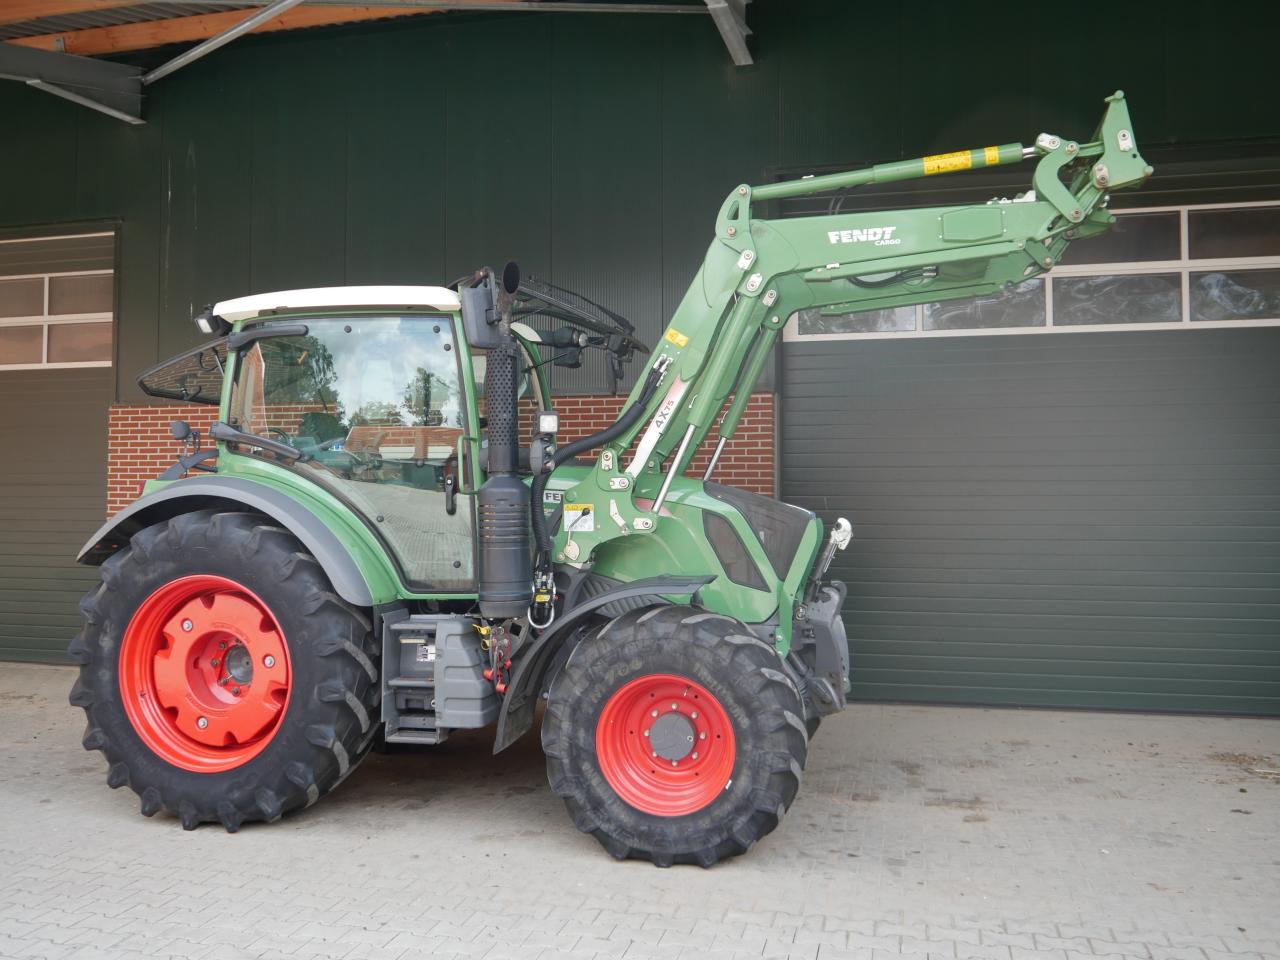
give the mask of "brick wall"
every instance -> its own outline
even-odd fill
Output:
[[[171,438],[168,425],[175,419],[185,420],[204,434],[217,417],[218,407],[188,403],[175,403],[159,405],[136,405],[114,404],[109,408],[107,516],[111,516],[136,499],[145,480],[153,478],[173,463],[186,448]]]
[[[157,405],[112,405],[109,412],[107,513],[109,517],[132,502],[139,495],[142,483],[169,467],[184,448],[169,435],[169,422],[181,418],[204,433],[216,418],[217,407],[177,403]],[[733,440],[727,445],[713,478],[719,482],[774,496],[774,396],[764,392],[753,394]],[[615,420],[627,397],[623,396],[591,395],[558,397],[555,402],[561,414],[560,443],[567,443],[606,427]],[[700,478],[714,449],[715,431],[697,452],[687,473]],[[532,404],[521,405],[522,436],[528,436]]]

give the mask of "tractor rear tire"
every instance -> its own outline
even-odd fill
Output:
[[[551,788],[563,798],[577,828],[593,835],[613,857],[647,859],[660,866],[691,862],[706,867],[741,853],[775,829],[797,794],[808,749],[800,696],[775,651],[733,618],[678,604],[630,611],[585,636],[552,682],[541,732]]]
[[[101,582],[80,601],[85,623],[68,650],[80,670],[69,701],[85,710],[88,722],[82,745],[106,755],[110,787],[130,786],[140,797],[144,816],[163,811],[179,818],[187,831],[216,820],[232,833],[247,821],[273,821],[291,811],[308,806],[339,784],[365,756],[379,728],[378,654],[367,615],[338,597],[318,563],[294,536],[259,514],[199,511],[143,529],[101,566]]]

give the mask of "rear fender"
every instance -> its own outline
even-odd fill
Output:
[[[295,535],[320,564],[339,596],[358,607],[372,607],[374,599],[370,586],[350,552],[333,531],[315,514],[291,497],[265,485],[234,477],[207,477],[179,481],[142,497],[106,522],[88,541],[77,557],[78,562],[88,565],[99,565],[123,547],[136,532],[181,514],[212,508],[235,510],[249,509],[272,519]]]

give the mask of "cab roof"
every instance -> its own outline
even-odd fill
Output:
[[[384,286],[344,286],[300,289],[257,294],[219,302],[212,309],[212,314],[232,323],[253,318],[267,312],[308,309],[326,309],[346,307],[397,307],[429,308],[447,312],[456,312],[461,306],[456,292],[442,287],[424,286],[388,285]]]

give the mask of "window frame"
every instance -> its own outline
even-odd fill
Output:
[[[0,371],[25,370],[46,370],[113,367],[116,347],[116,329],[112,328],[112,358],[103,360],[49,362],[49,327],[69,324],[98,323],[114,324],[116,311],[114,289],[112,309],[106,312],[49,315],[50,282],[54,277],[111,276],[114,284],[116,269],[72,270],[0,275],[0,281],[43,280],[42,303],[42,315],[0,318],[0,328],[25,327],[37,326],[41,328],[41,361],[31,363],[0,363]],[[92,231],[83,233],[2,238],[0,243],[25,243],[58,240],[70,240],[90,237],[117,236],[113,231]]]
[[[915,305],[916,329],[912,331],[889,331],[800,334],[798,311],[788,318],[783,329],[783,342],[796,343],[849,340],[894,340],[945,337],[1031,335],[1125,331],[1188,330],[1280,326],[1280,317],[1224,320],[1192,320],[1190,284],[1192,273],[1257,269],[1280,269],[1280,256],[1191,259],[1189,252],[1189,219],[1192,212],[1218,210],[1270,208],[1280,207],[1280,200],[1132,207],[1110,211],[1118,217],[1141,214],[1179,213],[1179,259],[1059,265],[1032,282],[1044,282],[1046,324],[1034,326],[924,330],[924,304]],[[1179,321],[1136,323],[1054,325],[1053,304],[1053,284],[1055,278],[1095,277],[1125,275],[1163,275],[1178,274],[1180,279],[1181,317]]]

